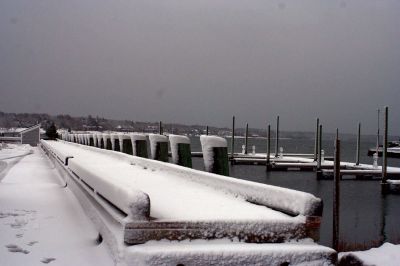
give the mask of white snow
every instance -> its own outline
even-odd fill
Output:
[[[234,242],[227,240],[195,240],[193,241],[183,241],[179,242],[173,241],[151,241],[145,244],[128,247],[126,254],[126,260],[128,264],[137,266],[148,265],[189,265],[193,266],[212,265],[225,265],[229,266],[258,265],[279,266],[286,262],[291,265],[304,266],[323,266],[334,265],[328,260],[336,254],[332,249],[314,244],[301,243],[267,244],[254,244]]]
[[[213,149],[215,147],[227,147],[227,142],[225,138],[219,137],[217,136],[201,135],[200,138],[201,145],[202,147],[205,169],[207,172],[211,172],[214,160],[214,156]]]
[[[178,164],[179,159],[178,150],[178,144],[182,143],[185,144],[190,144],[190,139],[186,136],[169,134],[170,148],[171,146],[172,161],[174,164]]]
[[[400,245],[396,245],[389,243],[385,243],[378,248],[374,248],[364,251],[359,251],[347,252],[339,253],[339,262],[343,263],[346,261],[350,261],[357,262],[360,264],[350,264],[353,265],[363,265],[386,266],[398,266],[400,262]],[[339,265],[345,265],[344,263]]]
[[[0,185],[0,265],[4,266],[23,265],[42,265],[46,263],[53,265],[114,265],[105,244],[97,245],[95,241],[97,234],[90,221],[84,213],[79,203],[69,189],[64,187],[61,178],[51,162],[38,148],[30,148],[34,153],[23,156],[6,174]],[[16,155],[20,154],[21,147],[15,147],[14,151]],[[13,158],[0,161],[8,164]],[[0,150],[1,157],[5,151],[9,155],[10,151]]]
[[[155,159],[156,155],[156,149],[157,143],[166,142],[168,142],[168,137],[163,135],[155,134],[149,134],[150,148],[151,154],[151,158],[154,159]]]

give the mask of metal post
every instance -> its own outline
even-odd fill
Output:
[[[162,135],[163,133],[162,121],[159,121],[159,134]]]
[[[358,126],[358,130],[357,141],[356,158],[356,165],[359,165],[360,163],[360,155],[361,141],[360,143],[361,139],[361,124],[359,121]]]
[[[319,133],[319,118],[317,118],[316,121],[316,125],[315,138],[314,155],[314,161],[317,161],[318,157],[317,159],[318,153],[318,145],[319,141],[318,143]]]
[[[232,119],[232,130],[231,147],[231,164],[235,164],[234,163],[233,159],[234,157],[235,140],[235,116],[233,116]]]
[[[276,121],[276,135],[275,150],[275,157],[278,157],[279,155],[279,116],[278,114]]]
[[[247,156],[248,152],[248,123],[246,123],[245,138],[245,153]]]
[[[384,136],[383,143],[383,147],[382,154],[383,158],[382,165],[382,190],[383,194],[386,194],[388,189],[387,176],[387,156],[388,136],[388,107],[386,106],[384,110],[385,110],[384,117],[384,133],[383,138]]]
[[[319,133],[318,140],[318,154],[317,159],[318,157],[317,162],[317,171],[320,171],[321,169],[321,158],[322,142],[322,124],[319,125],[318,135]]]
[[[380,134],[380,109],[377,110],[378,115],[377,126],[378,126],[377,129],[377,133],[376,148],[376,152],[378,156],[379,154],[379,150]]]
[[[270,124],[268,124],[267,129],[267,143],[266,160],[266,170],[268,171],[270,167],[270,143],[271,145],[270,140],[270,128],[271,128]]]
[[[334,166],[334,181],[333,208],[333,232],[332,237],[333,235],[332,245],[333,249],[338,250],[339,242],[339,224],[340,218],[339,220],[340,200],[340,141],[337,133],[335,143]]]

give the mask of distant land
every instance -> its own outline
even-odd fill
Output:
[[[90,115],[74,117],[67,114],[50,115],[43,113],[6,113],[0,111],[0,128],[26,128],[34,125],[40,122],[44,130],[54,122],[57,128],[76,131],[112,131],[135,132],[143,132],[154,133],[158,132],[159,121],[151,122],[128,120],[119,120]],[[176,134],[195,135],[205,134],[206,130],[206,125],[197,125],[171,124],[163,122],[163,126],[164,132]],[[316,133],[312,132],[281,131],[279,136],[283,138],[304,139],[313,139]],[[221,127],[209,127],[209,134],[224,136],[231,136],[231,128]],[[266,137],[266,129],[254,128],[249,128],[249,137]],[[235,128],[235,135],[244,135],[246,129],[242,128]],[[341,134],[342,139],[351,138],[355,138],[355,134]],[[324,133],[324,138],[334,138],[334,133]],[[272,137],[276,134],[272,125],[271,131]],[[363,137],[376,138],[374,135],[363,135]],[[397,136],[391,136],[391,139],[397,139]]]

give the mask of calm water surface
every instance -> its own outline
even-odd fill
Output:
[[[380,190],[380,181],[366,181],[343,180],[341,184],[340,229],[340,240],[352,243],[366,243],[377,240],[394,241],[400,239],[400,195],[388,195],[382,198]],[[314,172],[266,172],[264,166],[255,166],[236,165],[230,167],[230,176],[237,178],[308,192],[324,200],[324,209],[321,227],[320,244],[331,246],[332,226],[332,207],[333,185],[332,180],[317,180]],[[314,140],[305,140],[286,139],[280,141],[280,146],[284,147],[284,152],[299,153],[313,153]],[[341,140],[341,161],[355,162],[355,151],[356,143],[355,139]],[[362,141],[361,163],[372,164],[372,157],[367,157],[367,150],[375,145],[374,141]],[[249,139],[249,146],[256,145],[256,152],[266,152],[266,139]],[[326,155],[333,155],[333,141],[323,141],[323,147]],[[192,138],[192,151],[201,151],[199,138]],[[203,170],[203,163],[202,158],[193,158],[194,168]],[[388,165],[400,167],[400,159],[389,159]],[[243,139],[236,139],[235,151],[240,153]]]

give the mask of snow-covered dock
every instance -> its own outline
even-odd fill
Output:
[[[308,261],[310,255],[321,263],[334,263],[336,257],[334,250],[311,243],[292,243],[296,241],[318,237],[320,218],[322,214],[322,204],[321,200],[307,193],[250,182],[212,174],[162,162],[132,156],[122,153],[60,141],[42,141],[42,146],[64,174],[65,182],[75,192],[113,252],[117,261],[134,259],[135,263],[130,265],[158,265],[164,258],[167,265],[175,265],[196,260],[193,256],[199,256],[197,265],[206,264],[212,259],[222,265],[228,250],[238,259],[233,265],[244,265],[239,261],[256,262],[270,256],[277,259],[276,266],[286,261],[294,265]],[[193,242],[173,243],[184,239],[194,241],[217,239],[227,242],[222,246],[216,246],[211,242],[199,249]],[[252,253],[249,243],[263,243]],[[154,247],[146,242],[155,241]],[[137,258],[142,258],[142,263],[137,262]],[[136,246],[127,248],[131,243]],[[182,250],[177,252],[181,244]]]

